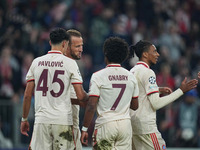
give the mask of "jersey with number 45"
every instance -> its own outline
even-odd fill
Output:
[[[97,110],[98,116],[96,122],[96,126],[111,121],[123,119],[130,119],[130,105],[132,98],[137,97],[138,97],[139,92],[137,82],[133,74],[132,74],[127,70],[123,68],[118,64],[111,64],[106,67],[106,68],[99,71],[93,74],[91,78],[89,95],[91,96],[95,96],[99,97],[99,100],[97,106]]]
[[[77,65],[74,60],[64,56],[60,51],[50,51],[45,55],[34,59],[26,77],[27,82],[34,80],[35,84],[35,123],[57,124],[66,125],[73,125],[72,116],[72,110],[70,96],[70,84],[78,84],[82,83],[82,79]]]

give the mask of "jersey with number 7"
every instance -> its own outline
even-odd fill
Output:
[[[69,58],[64,56],[60,51],[50,51],[45,55],[34,59],[30,68],[27,74],[26,79],[27,81],[34,80],[35,84],[35,123],[57,124],[64,125],[73,125],[72,116],[72,110],[70,96],[70,84],[82,83],[82,79],[77,65],[75,61]]]
[[[91,79],[89,95],[91,96],[95,96],[99,97],[98,105],[97,106],[97,111],[98,115],[95,126],[96,125],[97,126],[107,122],[122,119],[130,119],[129,108],[130,110],[130,103],[132,99],[132,97],[138,97],[139,92],[137,82],[133,74],[132,74],[127,70],[121,67],[120,65],[116,64],[111,64],[106,67],[106,68],[99,71],[93,74]]]

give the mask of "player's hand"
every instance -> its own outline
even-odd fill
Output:
[[[197,79],[193,79],[188,81],[187,80],[186,76],[185,78],[182,82],[180,88],[183,92],[183,93],[187,92],[192,89],[197,87],[198,81]]]
[[[27,121],[21,121],[21,134],[26,135],[24,136],[29,136],[27,132],[29,131],[29,122]]]
[[[86,131],[82,131],[81,136],[81,141],[83,145],[88,146],[88,133]]]
[[[172,93],[172,89],[168,87],[159,87],[159,90],[160,94],[168,95],[168,94]]]
[[[198,72],[198,78],[200,78],[200,72]]]

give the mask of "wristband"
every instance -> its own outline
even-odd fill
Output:
[[[83,126],[82,128],[82,132],[83,131],[87,132],[88,128]]]
[[[28,120],[28,118],[24,118],[22,117],[21,121],[23,122]]]

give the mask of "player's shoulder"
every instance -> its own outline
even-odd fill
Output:
[[[76,61],[70,58],[63,55],[64,54],[60,54],[56,56],[58,57],[56,59],[61,61],[66,64],[70,64],[68,65],[73,64],[77,64]],[[52,60],[50,55],[49,54],[45,54],[45,55],[40,56],[34,59],[33,62],[36,63],[40,61],[43,61]]]
[[[92,74],[94,75],[99,75],[103,74],[106,70],[106,68],[101,68],[103,69],[97,70],[97,71]]]
[[[131,77],[133,76],[133,73],[128,70],[125,68],[121,67],[120,70],[120,72],[127,75]]]
[[[63,55],[60,57],[62,57],[64,61],[75,63],[77,62],[73,59],[68,57],[67,57]]]
[[[97,71],[92,74],[92,79],[95,80],[101,81],[104,79],[101,77],[104,77],[109,74],[109,70],[106,66],[105,68],[103,68]]]
[[[38,62],[42,60],[45,60],[44,56],[45,58],[45,55],[42,56],[39,56],[35,58],[34,58],[32,63],[34,63]]]
[[[121,67],[119,68],[125,72],[129,72],[129,70],[123,67]]]
[[[155,76],[155,72],[151,69],[150,68],[145,71],[147,72],[146,75],[150,75],[148,76],[153,75]]]
[[[139,77],[144,78],[155,77],[156,76],[155,73],[152,69],[148,68],[143,68],[143,71],[140,70],[140,72],[138,74]]]
[[[73,59],[61,54],[60,56],[59,54],[59,58],[56,58],[62,60],[63,64],[65,64],[65,66],[67,66],[71,67],[75,65],[76,66],[77,66],[77,62]]]
[[[39,56],[34,59],[34,61],[39,61],[44,60],[50,55],[46,54],[45,55]]]
[[[138,81],[145,81],[150,78],[156,78],[155,72],[151,69],[142,65],[136,65],[136,66],[132,68],[130,72],[133,73]]]
[[[150,68],[143,65],[136,65],[129,71],[132,72],[138,72],[146,74],[150,73],[154,73],[154,71]]]

